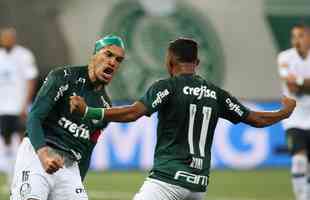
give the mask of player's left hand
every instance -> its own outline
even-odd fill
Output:
[[[285,79],[286,82],[289,83],[296,83],[297,79],[297,77],[293,74],[288,74],[288,75]]]
[[[82,115],[84,115],[87,105],[83,97],[77,96],[70,96],[70,111],[71,113],[76,112]]]

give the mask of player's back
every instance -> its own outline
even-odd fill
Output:
[[[181,75],[155,82],[140,101],[144,103],[148,109],[148,115],[158,111],[157,144],[156,143],[154,165],[150,177],[155,178],[191,189],[195,191],[204,191],[206,186],[209,172],[211,156],[211,146],[216,125],[219,117],[225,118],[235,123],[239,122],[246,117],[248,110],[239,103],[235,98],[231,96],[225,91],[217,87],[208,81],[197,75]]]
[[[209,165],[209,163],[203,163],[206,157],[209,157],[211,143],[213,136],[213,132],[217,122],[218,116],[217,111],[218,109],[216,88],[211,83],[196,75],[181,75],[167,80],[170,84],[170,89],[171,93],[168,101],[158,112],[159,121],[158,126],[158,139],[155,155],[155,159],[168,156],[172,159],[180,160],[190,162],[192,162],[192,168],[201,169],[209,166],[202,166],[205,165]],[[168,94],[168,90],[164,90],[162,95]]]

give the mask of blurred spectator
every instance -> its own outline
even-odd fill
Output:
[[[7,168],[6,172],[7,176],[7,183],[10,184],[14,163],[14,155],[11,143],[13,133],[19,133],[20,137],[23,131],[28,109],[33,97],[35,89],[36,79],[38,75],[38,71],[35,62],[35,58],[30,50],[17,44],[16,41],[16,29],[9,27],[11,28],[4,28],[0,30],[0,92],[1,96],[0,101],[0,130],[5,146],[4,155],[7,162]]]
[[[280,53],[278,59],[278,64],[280,76],[283,82],[283,94],[295,98],[296,99],[297,105],[295,110],[289,119],[283,121],[284,128],[285,128],[288,140],[288,146],[292,155],[292,164],[291,168],[293,189],[295,194],[296,200],[305,200],[310,199],[310,183],[308,180],[310,176],[309,170],[310,140],[310,68],[310,28],[304,25],[295,25],[292,30],[291,33],[292,48]]]

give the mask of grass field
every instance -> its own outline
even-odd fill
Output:
[[[264,170],[246,171],[234,171],[230,170],[216,171],[212,171],[208,192],[205,199],[212,200],[292,200],[293,196],[291,188],[289,169],[262,169]],[[90,198],[90,200],[130,200],[134,194],[140,187],[146,175],[146,172],[92,172],[88,174],[85,184]],[[0,193],[0,200],[4,200],[8,199],[8,195],[2,191]],[[4,176],[0,174],[0,185],[4,184]]]

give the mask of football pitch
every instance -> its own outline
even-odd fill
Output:
[[[213,170],[211,174],[210,182],[207,195],[206,195],[205,199],[212,200],[292,200],[293,196],[291,186],[289,169],[263,169],[259,170],[244,171],[222,170]],[[86,189],[87,189],[90,200],[131,200],[134,194],[139,188],[144,180],[147,173],[136,171],[124,172],[106,171],[104,172],[90,172],[85,181]],[[4,200],[9,199],[8,194],[2,190],[0,192],[0,200]],[[0,185],[4,185],[4,177],[1,173],[0,178]]]

